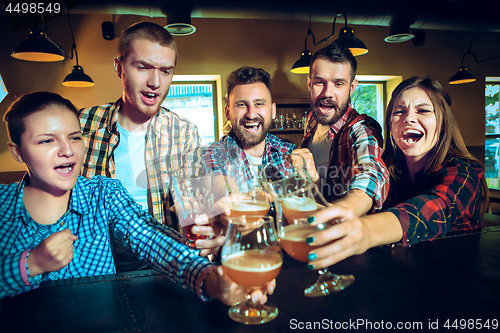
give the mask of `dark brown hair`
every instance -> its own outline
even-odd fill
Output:
[[[74,113],[78,119],[78,112],[74,105],[68,100],[55,93],[42,91],[43,92],[35,92],[26,94],[17,99],[9,108],[5,114],[3,119],[6,124],[8,133],[9,139],[18,146],[21,147],[21,137],[25,130],[25,126],[24,119],[30,115],[53,105],[65,107]]]
[[[355,78],[357,67],[357,62],[351,51],[349,49],[334,42],[329,45],[315,52],[311,59],[310,65],[312,66],[316,59],[323,58],[333,63],[347,63],[351,65],[351,82]]]
[[[423,77],[414,76],[400,83],[393,92],[386,112],[384,126],[386,135],[384,145],[385,149],[383,157],[392,179],[399,179],[402,171],[397,161],[397,146],[393,139],[390,131],[391,127],[391,118],[394,107],[402,93],[407,90],[413,88],[419,88],[427,93],[435,109],[436,120],[437,126],[436,127],[437,143],[430,152],[431,155],[424,171],[427,174],[437,171],[437,170],[447,158],[454,157],[465,159],[474,162],[484,164],[469,153],[462,137],[451,108],[451,99],[448,93],[442,85],[436,79],[429,77]],[[485,211],[488,204],[489,194],[484,173],[481,180],[483,191],[483,205],[482,210]]]
[[[266,85],[270,93],[272,91],[270,74],[261,68],[257,68],[245,66],[234,71],[227,77],[227,82],[228,98],[235,86],[240,85],[250,84],[252,83],[261,82]]]

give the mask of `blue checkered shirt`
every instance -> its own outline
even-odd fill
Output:
[[[36,288],[44,281],[110,274],[116,273],[112,252],[110,238],[110,230],[142,259],[148,262],[154,268],[185,288],[189,288],[203,298],[201,287],[204,279],[216,267],[204,258],[197,256],[195,252],[180,242],[180,234],[168,227],[159,223],[149,215],[143,212],[141,207],[131,197],[118,180],[97,176],[90,181],[80,176],[71,194],[68,211],[53,225],[40,225],[30,217],[23,203],[23,191],[26,179],[9,185],[0,185],[0,298],[11,296]],[[26,260],[30,251],[48,236],[63,229],[68,229],[79,238],[74,242],[74,257],[68,265],[57,271],[30,277]]]
[[[211,145],[203,157],[206,165],[214,170],[214,175],[226,175],[227,166],[230,164],[249,164],[249,162],[238,138],[235,136],[234,132],[230,132],[227,136],[225,136],[218,142]],[[262,159],[262,164],[265,165],[271,162],[282,174],[287,175],[291,169],[290,164],[283,158],[297,148],[296,145],[290,142],[284,140],[274,135],[268,133],[265,138],[266,142],[265,149]]]

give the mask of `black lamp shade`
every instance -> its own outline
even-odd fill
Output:
[[[29,34],[27,39],[19,43],[12,54],[12,57],[22,60],[41,62],[52,62],[64,60],[64,57],[58,48],[53,43],[48,40],[42,30],[35,28],[29,29]]]
[[[392,43],[399,43],[403,42],[408,41],[414,38],[415,36],[412,32],[411,34],[410,26],[409,24],[402,22],[397,22],[390,25],[390,29],[389,34],[384,40],[385,42]]]
[[[180,6],[178,7],[174,7],[167,12],[167,25],[165,28],[171,35],[176,36],[185,36],[193,34],[197,30],[191,23],[191,8],[184,6]]]
[[[368,50],[363,42],[359,39],[354,36],[354,30],[349,27],[344,27],[339,33],[339,38],[334,42],[345,47],[349,48],[354,57],[359,56],[368,53]]]
[[[300,59],[296,61],[292,67],[291,72],[291,73],[298,74],[309,74],[311,57],[311,52],[308,50],[304,50],[301,54],[301,55]]]
[[[72,73],[68,74],[64,80],[62,84],[65,86],[70,87],[91,87],[95,85],[95,84],[92,79],[88,75],[84,73],[84,71],[82,67],[76,64],[73,68]]]
[[[475,82],[476,78],[471,74],[467,72],[467,68],[465,67],[460,67],[455,75],[450,78],[449,83],[450,84],[461,84]]]

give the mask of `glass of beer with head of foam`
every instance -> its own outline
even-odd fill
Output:
[[[273,165],[269,164],[262,169],[261,176],[267,191],[276,203],[276,227],[283,250],[294,259],[304,262],[309,262],[308,253],[316,248],[306,244],[306,239],[313,233],[327,228],[333,224],[329,223],[313,226],[307,223],[307,218],[323,207],[329,206],[326,200],[318,189],[317,185],[313,183],[308,173],[306,164],[302,156],[295,154],[289,154],[285,160],[290,162],[288,173],[279,172]],[[354,281],[354,275],[338,275],[331,273],[327,268],[318,271],[319,275],[318,280],[311,286],[304,290],[305,296],[312,297],[324,296],[344,289]]]
[[[237,304],[231,307],[228,312],[230,318],[239,323],[250,325],[262,324],[274,319],[278,314],[278,308],[268,303],[262,305],[258,302],[252,302],[250,296],[253,291],[260,289],[264,292],[267,284],[277,277],[281,269],[283,259],[281,249],[274,225],[274,219],[270,216],[265,216],[249,219],[245,216],[230,216],[225,244],[222,249],[221,261],[225,272],[231,280],[248,289],[248,301]]]

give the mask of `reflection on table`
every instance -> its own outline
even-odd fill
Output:
[[[429,325],[438,325],[439,331],[455,330],[445,328],[446,322],[450,327],[454,322],[460,329],[460,320],[473,320],[475,325],[488,323],[492,332],[494,320],[500,320],[500,226],[493,226],[474,233],[420,243],[409,248],[384,246],[372,249],[361,255],[349,258],[334,266],[335,272],[353,274],[357,277],[353,285],[341,292],[322,298],[308,298],[303,295],[303,289],[315,280],[317,273],[306,269],[306,264],[291,259],[285,260],[282,271],[277,280],[277,290],[268,300],[278,306],[280,314],[274,321],[260,326],[246,326],[235,323],[227,316],[228,307],[217,301],[203,302],[193,294],[179,287],[153,271],[143,271],[107,276],[50,282],[35,290],[0,301],[0,322],[2,332],[172,332],[285,332],[309,328],[324,329],[356,328],[362,331],[403,327],[411,331],[429,330]]]

